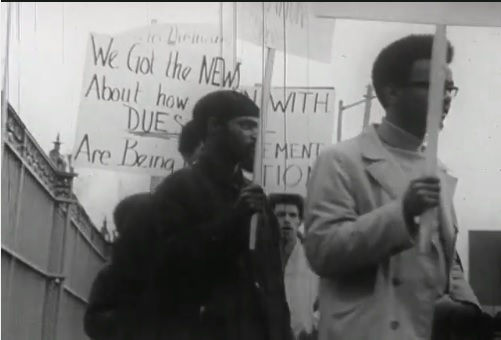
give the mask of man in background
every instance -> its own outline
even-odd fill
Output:
[[[203,147],[203,144],[199,135],[197,131],[193,121],[189,121],[188,123],[184,125],[179,136],[178,147],[178,151],[181,155],[183,159],[185,167],[193,165],[195,163],[199,156]],[[150,183],[150,190],[152,193],[161,182],[165,178],[161,176],[152,176]]]
[[[147,230],[150,217],[151,197],[150,193],[139,193],[127,197],[120,201],[115,208],[113,214],[114,223],[118,232],[118,238],[113,242],[111,261],[98,274],[93,283],[84,317],[84,331],[92,340],[109,340],[140,339],[134,336],[136,331],[140,329],[142,310],[142,297],[145,291],[145,286],[148,264],[151,260],[149,249],[152,240],[144,238],[143,230]]]
[[[422,146],[426,135],[433,35],[412,35],[394,42],[382,50],[374,62],[372,75],[375,92],[386,113],[382,123],[373,125],[356,137],[327,148],[318,158],[311,175],[308,190],[306,221],[306,253],[315,272],[321,276],[320,310],[321,316],[319,335],[321,340],[352,339],[404,339],[408,340],[443,339],[440,335],[432,334],[433,316],[450,316],[463,321],[477,317],[481,312],[477,299],[465,279],[455,254],[455,246],[458,229],[453,206],[453,198],[456,181],[442,166],[435,176],[423,176],[427,165]],[[432,208],[438,208],[437,228],[433,231],[431,254],[421,255],[417,248],[421,214]],[[452,100],[458,90],[454,83],[451,70],[448,66],[446,80],[443,86],[444,96],[442,120],[448,115]],[[447,64],[453,60],[453,46],[447,42]]]
[[[193,120],[183,126],[179,139],[178,150],[182,156],[185,162],[185,164],[189,166],[194,164],[200,155],[203,148],[203,143]]]
[[[314,308],[318,293],[318,287],[319,281],[317,276],[311,270],[305,255],[302,243],[299,237],[299,227],[302,223],[303,219],[304,204],[303,199],[300,195],[288,194],[270,194],[270,202],[273,210],[278,220],[280,228],[283,252],[284,279],[287,298],[291,315],[291,324],[292,330],[296,339],[314,339],[316,324]]]

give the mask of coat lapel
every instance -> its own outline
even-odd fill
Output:
[[[378,136],[374,127],[372,125],[362,137],[361,142],[362,155],[367,162],[366,170],[369,174],[384,190],[390,197],[392,199],[396,199],[402,195],[408,184],[401,169],[394,159],[384,147]]]
[[[400,167],[395,160],[384,147],[377,134],[373,125],[365,133],[361,140],[361,146],[362,154],[367,163],[366,169],[368,173],[394,201],[403,195],[409,183]],[[444,166],[440,165],[439,176],[442,184],[441,207],[441,217],[442,233],[445,253],[448,261],[454,257],[455,236],[457,232],[457,222],[455,217],[452,203],[457,181],[457,179],[446,172]],[[438,240],[434,239],[432,241],[436,248]]]
[[[457,221],[453,206],[453,200],[458,179],[446,172],[445,168],[441,164],[439,174],[442,186],[441,191],[441,199],[440,218],[441,230],[443,238],[444,251],[449,265],[452,265],[454,257],[456,236],[458,231],[457,226]]]
[[[297,270],[298,261],[299,259],[299,255],[301,244],[299,240],[297,240],[295,245],[287,262],[285,268],[285,275],[290,275],[294,274]]]

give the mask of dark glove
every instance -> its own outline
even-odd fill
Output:
[[[453,300],[447,295],[438,300],[435,306],[435,311],[433,329],[433,339],[441,339],[446,335],[453,335],[462,339],[468,339],[472,336],[480,336],[485,332],[489,333],[490,316],[484,313],[475,305],[465,302],[461,302]]]

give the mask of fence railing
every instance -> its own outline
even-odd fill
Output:
[[[9,104],[6,119],[6,134],[3,138],[2,181],[2,308],[5,313],[2,317],[2,338],[21,340],[45,339],[50,340],[87,339],[83,331],[83,315],[92,283],[99,270],[107,260],[109,246],[92,222],[72,191],[72,182],[76,174],[58,170],[41,148]]]

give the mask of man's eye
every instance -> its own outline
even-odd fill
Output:
[[[241,123],[240,124],[241,128],[247,130],[253,129],[254,128],[254,124],[252,124],[248,122],[243,122]]]

